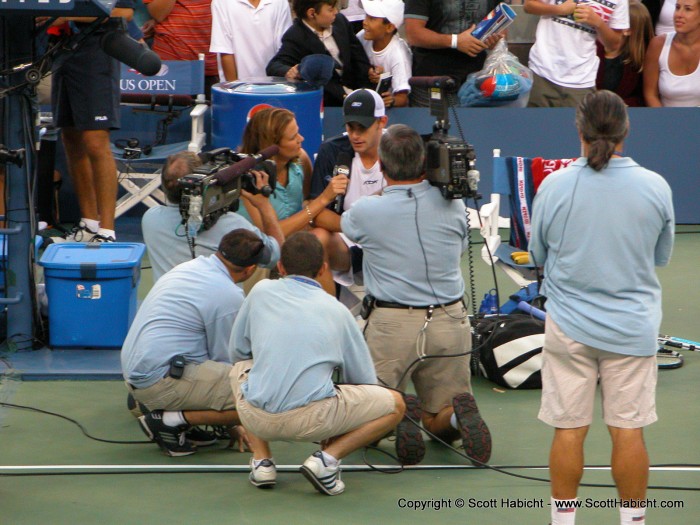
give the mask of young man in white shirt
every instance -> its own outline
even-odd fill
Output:
[[[628,0],[589,0],[576,2],[572,0],[525,0],[525,12],[541,17],[537,27],[535,42],[529,53],[529,66],[533,73],[533,84],[528,105],[532,107],[576,107],[585,95],[594,90],[599,61],[596,54],[596,40],[600,40],[608,50],[620,46],[623,31],[629,28],[629,17]]]

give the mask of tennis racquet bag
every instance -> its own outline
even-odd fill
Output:
[[[472,361],[472,374],[481,375],[500,386],[510,389],[541,389],[542,347],[544,343],[544,322],[524,314],[513,314],[475,320],[473,347],[479,351]]]

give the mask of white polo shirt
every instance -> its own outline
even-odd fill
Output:
[[[212,17],[211,52],[235,55],[238,78],[242,80],[266,76],[265,69],[268,63],[280,48],[283,34],[293,24],[288,0],[262,0],[256,9],[246,0],[211,0]],[[220,80],[226,81],[220,66]]]

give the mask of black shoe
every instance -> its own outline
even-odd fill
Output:
[[[425,453],[425,446],[420,426],[422,411],[420,401],[415,395],[407,394],[404,397],[406,407],[406,411],[404,417],[395,430],[396,438],[395,445],[398,458],[402,465],[414,465],[419,463],[423,460]]]
[[[163,424],[163,410],[155,410],[138,418],[141,427],[144,433],[152,440],[156,442],[164,453],[172,457],[176,457],[190,455],[195,453],[196,449],[193,444],[187,441],[185,434],[189,427],[186,425],[182,425],[175,427]]]
[[[476,402],[471,393],[464,393],[457,396],[453,399],[453,406],[462,439],[463,448],[466,454],[475,466],[481,466],[489,461],[491,455],[492,445],[490,432],[486,424],[480,416]]]
[[[193,426],[188,429],[185,434],[187,440],[197,447],[204,447],[213,445],[217,443],[217,434],[214,432],[201,427]]]
[[[148,409],[141,403],[136,401],[132,394],[129,392],[127,396],[127,407],[134,417],[138,418],[148,413]]]

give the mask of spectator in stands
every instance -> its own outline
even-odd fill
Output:
[[[649,461],[642,428],[656,421],[655,395],[658,369],[656,358],[662,312],[661,289],[654,267],[669,264],[674,238],[674,214],[671,189],[663,177],[638,165],[633,159],[621,156],[630,125],[626,108],[619,95],[603,90],[586,95],[576,110],[576,125],[583,155],[573,164],[548,176],[538,188],[532,213],[532,233],[529,245],[531,259],[544,267],[543,295],[548,299],[542,360],[542,393],[539,419],[555,429],[549,457],[552,525],[574,525],[577,509],[577,494],[584,467],[584,442],[593,419],[597,384],[601,387],[602,414],[612,440],[612,474],[616,487],[621,525],[644,524]],[[590,263],[600,256],[606,257],[605,269]]]
[[[407,415],[444,441],[451,442],[461,437],[465,453],[478,465],[488,461],[491,453],[491,435],[480,416],[471,392],[469,358],[471,343],[468,315],[463,301],[464,285],[460,262],[469,241],[466,208],[462,200],[445,199],[439,189],[425,180],[425,146],[417,132],[404,125],[393,125],[381,136],[379,156],[387,184],[381,195],[359,199],[341,218],[342,231],[351,240],[362,246],[365,291],[373,303],[364,332],[381,384],[404,392],[410,379],[415,386],[417,396],[406,395]],[[425,451],[420,428],[407,419],[396,430],[396,452],[403,464],[415,464],[422,460]],[[443,356],[437,359],[416,358]]]
[[[184,435],[190,426],[205,425],[232,427],[240,423],[230,385],[231,362],[228,353],[228,344],[233,324],[244,299],[244,292],[236,283],[244,281],[253,274],[257,265],[271,256],[264,243],[253,231],[237,228],[223,236],[216,252],[184,263],[175,268],[154,285],[139,308],[122,347],[121,360],[124,379],[129,393],[147,411],[138,419],[143,430],[168,456],[186,456],[197,451]]]
[[[647,105],[651,107],[672,106],[683,107],[700,106],[700,0],[677,0],[673,19],[675,31],[664,35],[656,36],[650,43],[646,58],[644,80],[644,94]]]
[[[272,107],[257,111],[247,124],[244,130],[240,152],[254,154],[272,145],[279,145],[279,151],[272,159],[276,166],[276,189],[270,197],[270,202],[275,210],[283,233],[285,237],[296,231],[308,228],[315,218],[335,199],[336,195],[344,193],[347,185],[347,177],[339,175],[314,199],[307,201],[311,183],[312,168],[310,158],[302,147],[303,139],[293,112],[286,109]],[[249,202],[244,202],[245,209],[238,211],[257,225],[261,226],[260,212]]]
[[[471,32],[480,21],[498,4],[498,0],[406,0],[405,16],[406,32],[406,39],[413,49],[413,65],[412,72],[414,76],[437,76],[448,75],[454,77],[460,84],[464,82],[468,74],[482,69],[486,54],[485,50],[494,47],[502,35],[494,35],[483,42],[471,36]],[[411,92],[410,106],[429,107],[429,90],[425,88],[414,88]]]
[[[208,255],[215,253],[224,235],[235,229],[249,229],[259,236],[270,254],[270,258],[259,262],[261,267],[272,268],[276,265],[284,237],[280,229],[275,212],[268,199],[260,195],[252,195],[245,191],[242,192],[242,200],[249,201],[258,212],[263,233],[243,217],[236,213],[230,212],[224,214],[208,229],[200,230],[192,241],[195,247],[191,248],[180,211],[181,191],[179,180],[183,177],[192,173],[203,162],[195,153],[185,151],[169,156],[162,171],[162,184],[166,199],[166,205],[149,208],[142,217],[142,229],[144,241],[147,247],[150,261],[153,268],[153,281],[158,281],[163,275],[174,267],[193,258],[192,248],[195,256]],[[258,188],[267,184],[267,174],[256,172]]]
[[[212,85],[218,81],[218,74],[215,54],[208,52],[212,27],[211,0],[143,0],[150,14],[154,21],[152,49],[164,60],[183,60],[187,61],[198,60],[200,54],[205,54],[205,94],[209,97]]]
[[[252,78],[266,76],[265,69],[269,61],[280,48],[282,36],[292,23],[290,8],[287,0],[212,0],[212,34],[210,51],[219,54],[221,65],[221,81],[247,80]]]
[[[114,242],[116,238],[115,227],[115,216],[117,193],[116,163],[111,151],[110,130],[118,128],[120,123],[120,63],[101,50],[100,41],[104,33],[115,28],[114,22],[110,21],[103,24],[95,31],[86,36],[76,50],[61,46],[52,64],[52,108],[55,126],[61,129],[68,166],[73,182],[80,209],[81,219],[64,240],[82,242]],[[130,20],[133,15],[133,0],[118,0],[110,16],[115,18],[122,17]],[[77,30],[86,29],[92,21],[81,18],[74,20],[60,17],[52,23],[59,27],[70,21]]]
[[[340,462],[346,455],[383,437],[398,424],[404,414],[404,403],[399,393],[376,385],[376,376],[369,351],[356,321],[346,308],[321,290],[317,277],[327,270],[322,247],[317,239],[309,232],[297,232],[283,246],[279,269],[283,279],[259,282],[243,304],[232,331],[229,350],[234,366],[231,376],[236,407],[243,423],[248,430],[252,448],[250,483],[262,489],[275,486],[277,474],[268,441],[278,440],[320,443],[320,449],[305,460],[300,470],[320,493],[336,496],[344,491],[344,483],[340,479]],[[333,384],[335,370],[340,370],[343,384]]]
[[[529,53],[529,66],[533,73],[533,84],[528,104],[532,107],[575,107],[587,93],[594,91],[599,61],[596,55],[596,39],[601,41],[605,49],[616,50],[622,45],[622,31],[629,29],[628,0],[613,0],[603,3],[593,0],[583,3],[569,0],[559,3],[554,0],[525,0],[525,12],[541,17],[537,26],[535,42]]]
[[[297,17],[282,38],[282,46],[268,64],[266,70],[268,75],[284,77],[290,80],[300,79],[299,64],[305,56],[315,54],[324,54],[332,56],[336,63],[332,77],[324,87],[324,105],[329,106],[341,106],[346,95],[355,88],[370,87],[369,72],[370,64],[363,47],[353,32],[349,22],[337,9],[338,0],[293,0],[293,8]]]
[[[646,50],[650,41],[653,37],[653,28],[648,10],[644,5],[637,0],[630,0],[629,6],[630,20],[630,28],[622,32],[623,43],[619,49],[605,49],[601,42],[596,42],[599,65],[596,81],[596,88],[610,90],[620,95],[628,106],[635,107],[644,106],[643,85],[643,69]]]
[[[363,4],[366,14],[362,31],[357,35],[362,44],[373,67],[370,71],[370,80],[374,83],[379,82],[381,73],[391,74],[391,87],[381,94],[386,108],[407,106],[409,93],[411,88],[408,82],[411,76],[412,56],[410,49],[406,43],[398,34],[398,28],[403,24],[404,0],[365,0]]]
[[[341,214],[351,208],[361,197],[379,193],[386,184],[381,169],[378,153],[379,142],[388,120],[382,98],[373,90],[361,89],[353,92],[346,98],[343,107],[343,116],[347,133],[329,139],[321,144],[312,175],[311,196],[314,197],[322,194],[330,183],[335,166],[341,161],[349,163],[350,179],[344,197],[331,209],[325,210],[315,218],[313,231],[322,242],[330,268],[334,275],[323,274],[320,281],[327,290],[334,287],[333,278],[341,284],[351,286],[354,282],[354,272],[361,272],[362,258],[362,249],[342,234],[340,226]]]

